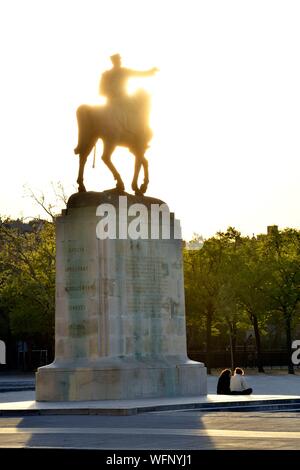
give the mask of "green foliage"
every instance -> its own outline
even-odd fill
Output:
[[[265,265],[269,273],[268,281],[266,285],[266,294],[270,303],[270,310],[280,315],[284,321],[286,338],[286,348],[287,352],[289,373],[294,373],[294,369],[291,360],[292,351],[291,347],[292,339],[292,332],[299,315],[300,287],[300,231],[293,229],[286,229],[282,231],[273,230],[266,236],[260,238]]]
[[[261,360],[261,338],[272,325],[283,319],[285,325],[286,347],[289,357],[291,352],[292,328],[297,323],[299,315],[300,287],[300,232],[293,229],[287,229],[280,231],[275,227],[266,235],[251,238],[242,236],[236,229],[229,227],[226,232],[219,232],[214,236],[205,241],[200,249],[184,251],[187,324],[189,330],[196,329],[201,337],[206,336],[205,342],[208,355],[213,346],[212,339],[218,332],[221,337],[228,336],[233,357],[238,336],[243,337],[248,329],[253,329],[256,343],[258,370],[263,371]],[[292,367],[289,363],[289,371],[292,372]]]
[[[7,220],[0,224],[0,309],[8,316],[11,332],[15,337],[25,339],[41,338],[50,342],[54,335],[54,303],[55,281],[55,239],[53,223],[40,220],[33,221],[28,224],[14,222]]]

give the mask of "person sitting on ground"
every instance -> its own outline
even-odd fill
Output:
[[[231,373],[230,369],[224,369],[221,373],[218,380],[217,387],[217,394],[222,394],[229,395],[231,394],[230,387],[230,383]]]
[[[244,373],[243,369],[237,367],[234,372],[234,373],[233,377],[232,375],[230,381],[230,386],[231,394],[238,395],[249,395],[253,392],[252,388],[249,388],[245,378],[244,377]]]

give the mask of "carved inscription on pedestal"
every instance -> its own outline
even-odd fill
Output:
[[[69,323],[69,335],[73,338],[80,338],[85,337],[88,333],[88,318],[89,314],[88,309],[88,298],[95,293],[95,280],[89,280],[89,262],[86,250],[83,246],[74,246],[75,241],[64,241],[67,245],[65,263],[65,282],[64,289],[68,299]]]
[[[168,279],[166,275],[166,267],[160,258],[158,258],[147,256],[129,256],[125,258],[126,286],[126,290],[133,295],[128,296],[127,308],[129,314],[139,311],[146,315],[154,315],[160,313],[161,309],[165,307],[164,302],[164,297],[163,292],[167,292],[168,283]]]

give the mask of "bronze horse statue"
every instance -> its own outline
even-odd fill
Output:
[[[127,147],[131,153],[135,156],[135,169],[131,187],[135,194],[144,194],[147,189],[149,181],[148,170],[148,163],[145,157],[145,153],[148,147],[152,136],[152,132],[148,126],[149,98],[148,94],[142,90],[133,97],[128,98],[121,106],[103,105],[96,106],[82,105],[77,109],[78,135],[78,144],[73,153],[79,154],[78,192],[86,192],[83,180],[84,178],[84,168],[88,157],[99,138],[103,141],[103,150],[102,159],[112,173],[116,182],[116,187],[121,193],[125,188],[121,176],[111,161],[111,157],[114,151],[117,146]],[[138,178],[140,171],[142,165],[144,172],[144,180],[140,187],[138,187]]]

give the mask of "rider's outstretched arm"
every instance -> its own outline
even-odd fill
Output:
[[[129,75],[133,77],[145,77],[152,76],[157,72],[160,70],[156,67],[154,67],[148,70],[142,71],[141,71],[130,69],[126,69]]]

